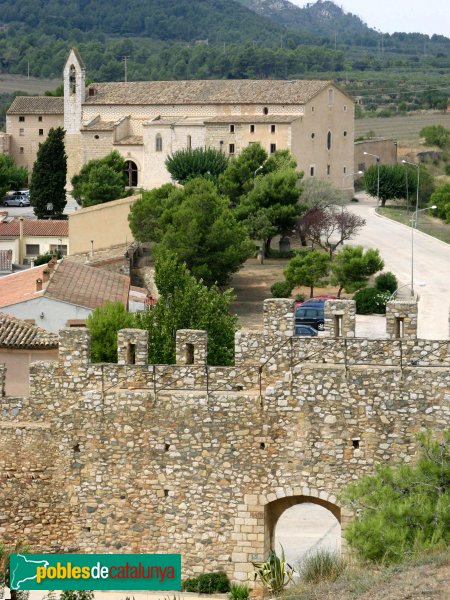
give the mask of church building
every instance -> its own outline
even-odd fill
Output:
[[[33,166],[24,148],[35,127],[28,132],[27,123],[39,117],[64,126],[66,133],[66,150],[68,157],[68,181],[89,160],[103,157],[114,149],[125,157],[129,186],[150,189],[171,181],[165,165],[166,157],[179,150],[192,147],[214,147],[232,158],[250,144],[258,142],[271,154],[280,149],[289,149],[298,161],[298,168],[307,177],[316,177],[327,180],[338,188],[353,190],[354,124],[354,104],[352,99],[329,81],[313,80],[214,80],[123,82],[95,83],[85,86],[85,66],[77,50],[72,48],[64,70],[64,90],[63,111],[61,115],[61,99],[48,99],[48,114],[41,98],[16,99],[7,113],[7,132],[12,134],[9,147],[18,163],[22,165],[19,147]],[[16,131],[21,122],[22,133],[18,137]],[[23,145],[17,143],[20,136]]]

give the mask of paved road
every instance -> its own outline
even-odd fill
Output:
[[[25,218],[30,218],[34,219],[36,218],[33,211],[33,207],[6,207],[0,204],[0,211],[7,211],[9,216],[17,217],[22,216]],[[65,208],[64,213],[68,215],[78,209],[79,207],[75,200],[69,195],[67,195],[67,203]]]
[[[448,320],[450,300],[450,246],[419,231],[414,231],[414,272],[415,288],[419,296],[418,337],[426,339],[448,339],[449,335]],[[375,200],[363,194],[358,194],[359,203],[351,203],[348,209],[366,219],[367,225],[351,243],[378,248],[385,262],[385,269],[395,273],[401,284],[409,284],[411,280],[411,229],[394,221],[380,217],[375,212]]]

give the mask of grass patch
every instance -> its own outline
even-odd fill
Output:
[[[303,581],[307,583],[319,583],[325,581],[335,581],[341,576],[347,567],[347,562],[342,558],[338,552],[332,551],[325,549],[319,549],[316,552],[305,557],[300,566],[300,576]]]
[[[449,244],[450,244],[450,225],[437,218],[431,216],[424,212],[418,214],[418,230]],[[402,206],[389,206],[387,207],[381,207],[377,208],[377,212],[381,215],[411,227],[412,213],[407,211],[406,207]]]
[[[376,600],[415,596],[402,595],[408,591],[416,592],[421,583],[429,579],[440,579],[440,569],[445,569],[450,563],[450,553],[446,551],[436,551],[423,554],[392,566],[386,567],[374,564],[363,564],[355,563],[346,565],[335,581],[323,580],[312,582],[301,581],[289,587],[283,595],[281,600],[355,600],[372,598]],[[427,597],[440,598],[444,596],[427,593]]]

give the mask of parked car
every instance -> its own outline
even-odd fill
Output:
[[[21,207],[26,206],[30,206],[30,199],[29,194],[19,191],[5,196],[3,199],[3,205],[7,207],[10,206],[17,206]]]
[[[300,325],[308,325],[316,330],[323,331],[324,329],[324,301],[323,299],[322,304],[317,303],[309,304],[310,303],[304,304],[296,308],[295,313],[295,326]]]
[[[319,295],[321,296],[316,296],[303,301],[304,302],[296,302],[296,307],[303,305],[313,303],[311,302],[317,301],[318,303],[323,305],[326,300],[337,299],[337,297],[336,296],[328,295]]]
[[[318,332],[313,327],[306,325],[295,325],[294,334],[296,336],[306,337],[307,336],[317,336]]]

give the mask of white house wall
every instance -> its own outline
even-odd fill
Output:
[[[67,327],[70,320],[85,320],[91,314],[92,310],[56,300],[43,296],[23,302],[15,304],[10,306],[2,307],[1,311],[6,314],[10,315],[23,320],[29,319],[34,320],[35,324],[51,332],[57,332],[61,329]]]

